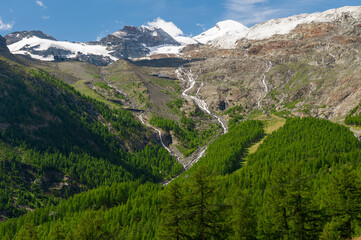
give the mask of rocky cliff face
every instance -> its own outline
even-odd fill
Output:
[[[113,56],[120,59],[123,58],[134,58],[141,57],[145,56],[150,53],[149,47],[153,47],[163,45],[168,45],[179,46],[180,44],[175,40],[171,36],[161,29],[142,27],[138,27],[126,26],[121,30],[116,32],[104,38],[98,42],[93,43],[100,44],[106,46]]]
[[[250,111],[257,109],[266,112],[275,111],[282,111],[286,114],[304,116],[308,115],[332,119],[338,119],[345,115],[361,101],[361,60],[360,56],[361,46],[361,19],[356,19],[349,15],[345,14],[340,18],[332,22],[301,24],[287,34],[277,35],[261,40],[252,40],[244,38],[239,40],[235,49],[227,50],[206,46],[197,46],[189,47],[184,50],[184,55],[190,58],[204,58],[204,61],[192,63],[189,67],[195,72],[199,72],[199,81],[204,82],[204,86],[199,92],[214,111],[220,111],[220,107],[225,105],[227,109],[233,106],[240,105]]]

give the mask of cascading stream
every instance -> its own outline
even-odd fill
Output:
[[[194,77],[193,72],[192,74],[191,68],[188,72],[184,71],[182,67],[179,67],[176,71],[177,76],[179,80],[189,83],[189,87],[182,92],[182,95],[186,98],[194,101],[197,105],[197,106],[208,114],[217,119],[218,123],[219,122],[223,129],[223,134],[228,132],[226,125],[223,123],[220,117],[214,114],[212,114],[208,107],[208,106],[205,101],[199,98],[199,94],[200,90],[204,85],[202,81],[201,85],[196,92],[196,96],[192,96],[187,94],[191,89],[193,89],[196,82],[197,77]],[[183,75],[187,77],[187,79],[183,79]]]
[[[228,131],[226,126],[222,121],[220,117],[214,114],[212,114],[208,107],[207,103],[203,100],[199,98],[199,93],[201,89],[204,85],[202,81],[200,88],[198,88],[195,96],[192,96],[187,94],[190,90],[194,88],[196,81],[196,80],[198,76],[194,76],[191,69],[187,70],[189,71],[184,71],[182,67],[179,67],[176,71],[177,78],[180,80],[189,84],[189,87],[185,89],[182,93],[182,94],[186,99],[194,101],[199,108],[204,111],[211,116],[217,119],[223,129],[223,134],[227,133]],[[207,146],[203,146],[200,150],[200,152],[198,156],[192,161],[190,163],[186,165],[185,169],[188,169],[195,163],[204,155],[207,148]],[[186,78],[182,77],[185,76]]]
[[[144,114],[142,114],[138,116],[139,119],[142,123],[143,124],[153,129],[158,132],[158,133],[160,140],[161,144],[172,156],[176,157],[177,161],[180,163],[181,163],[180,161],[180,157],[173,153],[164,143],[162,137],[162,132],[160,130],[153,126],[145,122],[142,115]],[[184,168],[186,167],[182,164]]]
[[[223,129],[223,134],[227,133],[228,131],[227,127],[222,121],[220,117],[214,114],[212,114],[208,107],[208,106],[204,100],[200,99],[199,94],[200,90],[204,86],[203,81],[198,89],[197,88],[196,96],[192,96],[187,94],[187,93],[194,88],[196,81],[197,77],[194,76],[191,70],[185,72],[181,66],[176,71],[177,76],[179,80],[186,82],[189,86],[182,92],[182,96],[189,100],[194,101],[200,109],[204,111],[208,114],[216,119],[220,124]],[[164,143],[162,138],[162,134],[161,130],[160,130],[146,122],[143,117],[143,113],[137,117],[145,125],[153,129],[158,133],[160,140],[162,146],[173,156],[178,160],[178,162],[182,164],[184,169],[186,170],[193,166],[200,158],[204,156],[208,146],[207,145],[203,146],[197,150],[198,154],[194,159],[187,164],[182,163],[179,156],[172,152],[172,150],[167,147]],[[163,186],[169,184],[173,180],[179,176],[173,178],[162,183]],[[184,77],[182,76],[186,76],[186,80]]]
[[[272,67],[272,62],[268,61],[266,64],[266,69],[264,73],[263,72],[262,84],[264,85],[265,89],[265,94],[261,96],[260,97],[258,100],[257,105],[258,103],[259,108],[263,111],[263,109],[261,105],[262,100],[264,99],[269,91],[268,87],[266,83],[266,73],[269,72]]]

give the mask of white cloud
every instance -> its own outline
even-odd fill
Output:
[[[0,30],[8,30],[12,29],[12,28],[14,24],[12,23],[4,23],[0,17]]]
[[[159,28],[160,28],[169,34],[170,36],[175,37],[183,35],[183,34],[182,30],[177,27],[173,22],[167,22],[159,17],[152,22],[148,22],[148,27]]]
[[[226,13],[226,17],[232,19],[236,20],[242,23],[242,24],[249,25],[261,22],[269,19],[274,17],[279,13],[283,12],[283,9],[275,8],[270,7],[266,6],[267,0],[227,0],[225,7],[227,11]]]
[[[43,1],[39,0],[36,0],[36,4],[43,8],[48,8],[44,5]]]
[[[50,16],[43,16],[42,19],[46,20],[50,19]]]

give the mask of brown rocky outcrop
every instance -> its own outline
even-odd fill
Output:
[[[258,100],[265,95],[261,104],[263,110],[267,112],[273,109],[289,111],[295,115],[308,115],[334,119],[340,118],[344,116],[361,101],[361,59],[360,55],[361,49],[361,23],[351,19],[346,21],[352,24],[347,25],[345,20],[328,23],[320,23],[302,24],[298,26],[287,35],[276,35],[270,38],[262,40],[252,40],[242,39],[238,41],[235,49],[219,49],[208,45],[200,46],[194,46],[184,49],[184,56],[191,58],[201,58],[205,60],[191,63],[190,67],[195,70],[202,69],[202,73],[199,77],[207,87],[203,88],[200,93],[213,110],[220,111],[219,105],[225,106],[225,110],[236,105],[243,105],[250,112],[259,107]],[[262,81],[264,76],[268,89],[267,93]],[[268,62],[272,63],[271,69],[266,73]],[[219,91],[220,87],[228,90],[225,92]]]

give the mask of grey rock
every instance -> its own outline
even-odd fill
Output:
[[[92,44],[100,44],[107,47],[108,50],[112,51],[112,56],[119,58],[136,58],[145,56],[150,53],[148,47],[153,47],[161,45],[170,45],[179,46],[180,44],[175,40],[171,36],[161,29],[152,29],[144,27],[138,27],[126,26],[121,30],[116,32],[102,39],[98,42],[92,42]]]
[[[41,31],[19,31],[21,32],[17,32],[11,33],[5,36],[6,41],[7,45],[10,45],[19,41],[25,38],[36,37],[43,39],[56,40],[55,38],[49,35],[44,33]]]

